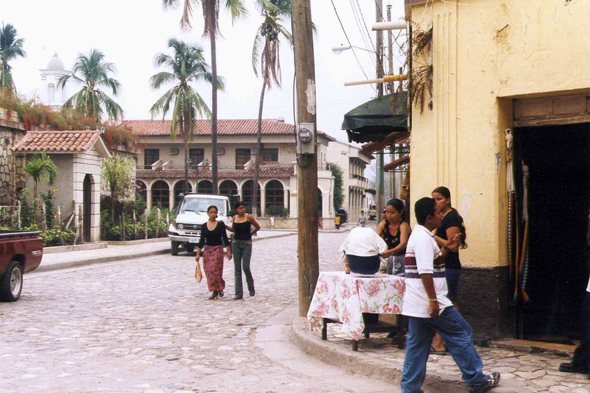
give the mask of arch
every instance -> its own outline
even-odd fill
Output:
[[[288,187],[283,180],[277,179],[270,179],[265,182],[267,183],[263,183],[262,188],[266,188],[266,186],[270,183],[274,181],[282,183],[283,189],[288,189]]]
[[[170,209],[170,188],[167,182],[162,180],[158,180],[153,184],[151,188],[152,202],[152,207],[160,206],[163,208]]]
[[[136,199],[137,197],[137,196],[141,196],[146,204],[147,202],[147,186],[145,182],[140,180],[136,180],[135,184],[136,192]]]
[[[250,206],[252,205],[253,187],[254,184],[252,180],[248,180],[242,184],[242,200],[245,204]],[[258,200],[257,204],[258,208],[257,210],[260,211],[261,201],[261,187],[258,187]]]
[[[207,180],[201,180],[203,181],[199,181],[197,188],[197,192],[201,194],[213,194],[213,185],[211,181]]]
[[[238,189],[237,185],[234,181],[230,180],[225,180],[220,183],[219,187],[219,191],[220,195],[226,196],[230,197],[230,201],[232,196],[237,195],[238,195]]]
[[[92,201],[93,183],[92,175],[86,174],[83,181],[83,197],[82,206],[83,204],[82,224],[83,228],[82,235],[82,240],[85,242],[91,242],[91,228],[92,206]]]
[[[174,195],[175,207],[180,201],[180,195],[181,193],[185,194],[185,181],[183,180],[179,180],[181,181],[176,182],[174,186]],[[188,192],[192,192],[192,186],[189,181],[188,186]]]
[[[265,191],[266,202],[265,207],[267,209],[273,206],[279,206],[284,207],[284,189],[283,185],[280,181],[276,180],[271,180],[266,184]]]

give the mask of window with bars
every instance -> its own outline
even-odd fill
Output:
[[[160,180],[155,183],[152,187],[152,206],[159,206],[163,208],[170,208],[170,189],[167,183]]]
[[[145,149],[144,152],[144,163],[145,169],[151,169],[151,165],[159,160],[159,149]]]
[[[195,166],[201,162],[204,161],[204,149],[200,148],[192,148],[190,149],[189,150],[189,162],[191,166]]]
[[[236,169],[244,169],[245,165],[251,158],[251,150],[249,149],[236,149]]]
[[[282,183],[276,180],[272,180],[267,184],[265,189],[266,199],[266,208],[273,206],[284,206],[284,189]]]
[[[264,163],[273,162],[278,162],[278,158],[279,154],[278,152],[278,148],[274,148],[266,149],[266,148],[262,150],[262,159]]]

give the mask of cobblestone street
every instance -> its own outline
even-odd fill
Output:
[[[0,324],[2,335],[0,350],[0,392],[110,391],[123,392],[165,392],[182,391],[205,392],[294,392],[391,391],[392,387],[384,383],[349,375],[309,358],[298,362],[291,354],[297,347],[269,345],[281,329],[266,322],[285,313],[289,325],[298,312],[292,307],[297,301],[297,278],[296,235],[287,237],[254,242],[252,269],[256,284],[256,296],[239,301],[233,300],[233,261],[225,264],[226,296],[215,301],[207,300],[208,293],[205,280],[199,284],[194,281],[194,258],[185,254],[177,257],[167,255],[26,275],[23,295],[17,303],[0,303]],[[335,268],[337,250],[346,233],[321,233],[320,238],[320,269]]]

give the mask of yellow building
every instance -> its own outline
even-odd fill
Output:
[[[565,342],[579,333],[579,311],[588,279],[588,256],[586,240],[590,194],[590,42],[588,35],[590,0],[405,0],[407,14],[415,28],[427,33],[432,27],[431,45],[413,59],[413,69],[432,66],[432,106],[427,92],[423,112],[418,104],[412,108],[411,153],[411,202],[430,194],[436,186],[447,186],[451,191],[453,205],[466,221],[468,248],[460,252],[463,269],[460,292],[460,308],[479,338],[513,337]],[[514,298],[516,271],[511,269],[508,248],[507,142],[505,132],[508,128],[514,136],[511,154],[514,170],[515,194],[519,225],[519,253],[525,266],[519,274],[518,298]],[[523,221],[523,160],[529,169],[528,194],[528,253],[521,253],[525,227]],[[512,264],[516,258],[516,237],[512,241]],[[524,303],[525,292],[530,300]]]

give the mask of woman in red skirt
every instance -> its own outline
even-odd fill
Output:
[[[223,251],[224,243],[227,248],[228,261],[232,259],[232,255],[230,245],[228,240],[224,223],[216,220],[218,215],[218,208],[213,205],[208,207],[207,212],[209,218],[207,222],[202,225],[200,240],[197,247],[195,260],[198,262],[201,255],[201,250],[203,250],[203,263],[209,291],[213,291],[208,299],[213,300],[224,295],[225,283],[223,279],[223,266],[224,258]]]

